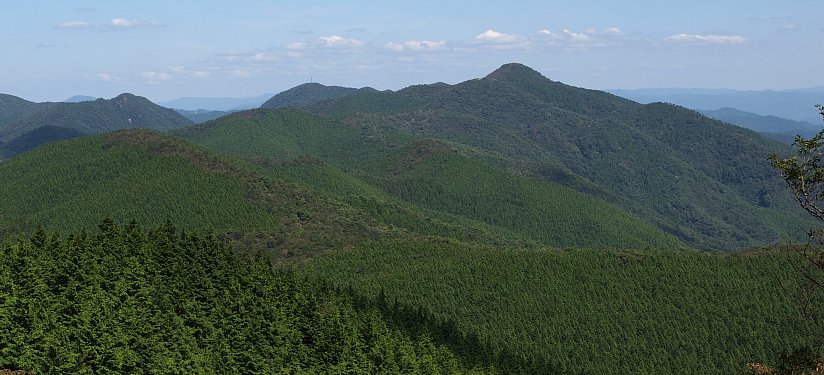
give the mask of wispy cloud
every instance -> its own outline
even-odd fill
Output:
[[[397,43],[391,42],[384,45],[384,48],[389,50],[398,52],[409,51],[433,51],[445,49],[447,44],[446,40],[434,41],[429,41],[425,40],[421,41],[415,40],[409,40],[402,43]]]
[[[489,29],[475,37],[475,40],[482,42],[496,43],[505,44],[512,44],[521,43],[527,40],[524,36],[516,34],[508,34]]]
[[[604,32],[608,35],[615,36],[622,36],[625,34],[624,33],[620,28],[616,27],[610,27]]]
[[[121,79],[120,77],[107,73],[100,73],[96,75],[96,78],[106,82],[111,82],[120,81]]]
[[[60,29],[83,29],[91,27],[89,26],[91,25],[84,21],[67,21],[62,23],[55,26],[55,28]]]
[[[349,38],[345,38],[338,35],[331,35],[318,38],[320,42],[321,46],[329,48],[345,48],[360,47],[364,46],[366,42],[360,40]]]
[[[154,21],[141,21],[134,19],[118,18],[114,18],[109,22],[109,26],[117,28],[130,28],[153,27],[158,27],[159,25]]]
[[[166,81],[172,79],[172,75],[166,72],[147,71],[141,73],[141,77],[143,78],[145,82],[150,83],[158,83],[162,81]]]
[[[188,77],[198,78],[202,79],[211,76],[211,72],[204,70],[195,70],[189,69],[184,66],[170,66],[169,71],[179,75],[190,76]]]
[[[698,42],[722,44],[739,44],[744,43],[748,40],[745,37],[737,35],[722,35],[710,34],[702,35],[681,33],[683,34],[678,34],[667,37],[665,40],[673,42],[680,42],[693,43]]]

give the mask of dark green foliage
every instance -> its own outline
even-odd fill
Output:
[[[447,145],[438,141],[426,140],[414,144],[381,161],[370,180],[393,195],[430,209],[467,217],[509,230],[541,243],[558,246],[641,248],[645,246],[670,248],[680,245],[677,240],[628,215],[606,202],[551,182],[534,181],[507,173],[465,157]]]
[[[801,281],[792,268],[798,259],[784,252],[772,251],[725,255],[687,251],[657,250],[510,250],[445,243],[392,241],[373,244],[313,261],[303,270],[310,276],[353,288],[355,293],[384,300],[400,309],[419,309],[424,315],[452,327],[453,347],[460,349],[468,337],[476,337],[489,356],[522,358],[528,373],[642,373],[721,374],[741,373],[748,362],[775,363],[788,350],[802,346],[821,348],[821,337],[793,306],[792,292]]]
[[[397,141],[375,136],[366,129],[357,129],[338,122],[297,110],[252,110],[235,113],[209,123],[180,129],[175,134],[193,142],[221,151],[254,160],[267,161],[283,161],[295,159],[305,155],[311,155],[341,165],[355,165],[387,154],[387,149],[394,147]]]
[[[321,285],[298,281],[291,272],[273,271],[267,257],[258,254],[236,255],[212,235],[196,235],[179,230],[169,222],[147,232],[133,222],[121,227],[106,219],[95,233],[78,232],[65,237],[47,234],[41,228],[30,238],[0,245],[0,369],[22,369],[38,373],[206,373],[210,374],[287,373],[454,373],[471,372],[446,346],[434,342],[426,333],[411,335],[383,319],[379,309],[353,300]]]
[[[0,159],[11,157],[29,150],[42,144],[48,143],[60,140],[70,139],[84,135],[84,133],[74,129],[58,127],[57,126],[45,125],[23,134],[6,142],[0,146]]]
[[[31,102],[15,96],[4,94],[0,94],[0,133],[2,133],[9,124],[41,109],[49,104]]]
[[[484,78],[453,85],[440,84],[415,86],[396,92],[375,92],[352,95],[310,106],[309,110],[341,119],[352,126],[379,124],[384,128],[394,128],[422,137],[446,140],[478,150],[470,155],[484,161],[493,160],[517,173],[563,183],[587,193],[603,191],[602,197],[693,246],[726,251],[797,237],[801,234],[792,228],[804,227],[805,218],[793,209],[791,201],[781,194],[783,187],[763,160],[771,153],[787,149],[783,145],[763,138],[751,131],[723,124],[681,107],[661,104],[643,105],[602,92],[577,88],[554,82],[520,64],[507,64]]]
[[[203,149],[161,134],[143,130],[126,130],[102,136],[72,140],[44,146],[0,164],[0,191],[4,197],[15,198],[0,200],[0,236],[32,230],[31,223],[41,222],[61,231],[87,228],[102,217],[108,216],[120,220],[134,218],[144,225],[155,225],[166,219],[178,220],[185,229],[213,229],[230,241],[280,254],[285,257],[306,256],[340,248],[371,238],[378,238],[388,231],[365,214],[351,207],[274,176],[259,168],[236,159],[216,155]]]
[[[384,224],[405,228],[413,232],[487,243],[508,243],[502,239],[508,231],[512,239],[526,238],[536,242],[558,246],[611,246],[615,247],[678,246],[677,240],[622,212],[610,204],[554,183],[533,181],[490,167],[464,156],[443,142],[427,140],[411,143],[409,138],[376,129],[369,124],[358,128],[296,110],[258,111],[240,112],[208,124],[181,129],[175,133],[202,145],[244,157],[268,167],[276,174],[304,184],[360,209]],[[347,174],[331,167],[345,168]]]
[[[280,93],[274,96],[261,105],[261,108],[268,109],[275,109],[293,107],[301,107],[318,103],[327,100],[348,96],[360,92],[374,91],[374,89],[366,88],[359,89],[336,86],[327,86],[317,83],[307,83],[295,87]]]
[[[27,138],[23,141],[29,148],[52,141],[55,137],[49,132],[39,132],[35,130],[46,126],[64,129],[84,134],[97,134],[121,129],[136,128],[144,128],[158,130],[169,130],[192,124],[190,121],[173,110],[161,107],[144,98],[128,94],[122,94],[110,100],[101,99],[76,103],[41,103],[30,109],[25,109],[32,106],[17,103],[18,111],[25,108],[24,115],[8,118],[8,122],[0,122],[0,141],[7,144],[22,136]],[[6,154],[11,150],[6,147]],[[35,136],[41,136],[38,140]]]

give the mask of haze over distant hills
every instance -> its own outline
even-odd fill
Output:
[[[798,121],[790,120],[774,116],[764,116],[749,112],[741,111],[734,108],[725,107],[717,110],[699,110],[699,112],[709,117],[735,125],[756,131],[766,136],[788,144],[792,143],[798,134],[805,138],[809,138],[820,132],[824,124],[819,125],[804,121]]]
[[[101,99],[71,103],[34,103],[10,96],[4,96],[0,98],[5,105],[0,105],[0,157],[10,157],[42,144],[61,139],[73,138],[80,135],[101,133],[126,128],[143,128],[161,130],[169,130],[191,124],[191,122],[173,110],[156,105],[147,99],[130,94],[122,94],[109,100]]]
[[[731,107],[740,110],[766,116],[770,115],[793,120],[809,122],[815,124],[822,121],[814,105],[819,104],[824,104],[824,86],[804,89],[777,91],[772,90],[752,91],[721,89],[689,89],[669,88],[624,90],[620,89],[606,90],[612,93],[641,103],[666,102],[675,104],[690,108],[704,110],[715,110],[726,107]]]
[[[230,111],[257,108],[274,94],[263,94],[258,96],[242,98],[220,97],[185,97],[158,103],[160,105],[168,108],[188,110],[192,111],[197,110]]]
[[[815,224],[793,202],[780,177],[769,167],[768,154],[791,154],[791,147],[676,105],[657,103],[643,105],[608,93],[569,86],[550,79],[522,64],[507,64],[483,77],[455,84],[423,84],[392,92],[306,84],[273,96],[268,107],[239,111],[194,126],[174,111],[129,94],[79,103],[32,103],[13,96],[0,96],[0,134],[11,137],[1,147],[39,144],[57,135],[75,139],[51,142],[0,161],[0,197],[0,224],[0,238],[10,239],[0,252],[0,297],[15,303],[14,309],[0,309],[1,342],[15,342],[0,355],[0,368],[33,368],[51,374],[59,364],[19,353],[58,353],[70,369],[105,367],[116,373],[170,367],[162,352],[175,357],[199,353],[186,372],[248,372],[283,369],[282,357],[296,359],[295,371],[415,373],[415,367],[398,367],[398,358],[427,360],[435,347],[457,359],[442,372],[587,373],[736,373],[750,361],[770,362],[797,343],[813,342],[819,332],[794,309],[787,288],[798,282],[789,257],[776,244],[797,238]],[[357,308],[339,314],[328,299],[298,298],[308,308],[264,311],[252,306],[279,304],[290,294],[263,274],[300,279],[302,287],[347,301]],[[384,319],[398,342],[417,342],[415,349],[387,353],[392,346],[363,326],[385,332]],[[27,327],[59,327],[59,340],[46,341]],[[84,352],[114,359],[127,348],[131,363],[105,360],[88,364]],[[216,249],[258,272],[216,261]],[[319,351],[280,350],[283,342],[302,343]],[[339,348],[343,339],[354,351],[329,359],[330,348]],[[66,344],[80,334],[96,338],[83,347]],[[86,324],[89,317],[106,316],[115,326]],[[226,279],[228,269],[250,276],[241,283]],[[153,345],[124,344],[114,338],[124,338]],[[76,291],[92,277],[100,282]],[[359,329],[341,323],[368,322]],[[215,111],[191,111],[191,115],[209,115]],[[133,125],[149,129],[121,129]]]

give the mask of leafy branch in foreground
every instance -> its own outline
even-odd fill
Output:
[[[811,215],[824,222],[824,163],[824,129],[816,135],[808,140],[798,135],[794,143],[797,148],[797,155],[786,159],[781,158],[774,154],[769,157],[772,166],[778,170],[793,193],[799,205]],[[824,252],[820,245],[824,244],[824,229],[809,230],[810,242],[805,246],[794,247],[796,253],[802,256],[807,262],[806,266],[797,266],[796,270],[802,275],[806,282],[799,296],[799,306],[803,314],[817,325],[824,324],[824,309],[820,308],[820,302],[824,300]],[[817,105],[818,110],[824,117],[824,106]]]

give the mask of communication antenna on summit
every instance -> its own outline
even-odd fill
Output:
[[[313,83],[313,78],[314,77],[310,76],[310,83]]]

